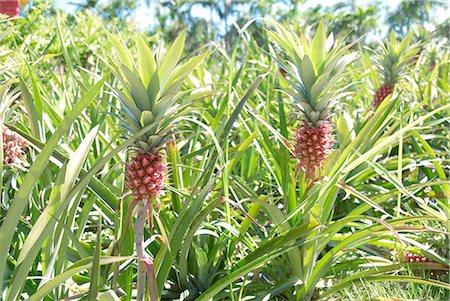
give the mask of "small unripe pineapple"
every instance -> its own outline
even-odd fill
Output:
[[[409,252],[405,252],[404,255],[404,261],[408,263],[434,263],[434,261],[424,256]],[[430,275],[433,276],[441,276],[445,274],[448,274],[448,267],[444,266],[446,265],[442,266],[446,268],[440,268],[429,270]],[[420,275],[419,271],[414,272],[419,275]]]
[[[126,170],[125,172],[126,180],[125,184],[131,191],[134,198],[139,201],[146,201],[154,199],[158,195],[159,195],[163,187],[166,176],[165,172],[166,170],[166,165],[162,162],[162,158],[161,154],[155,154],[149,153],[143,154],[139,153],[131,159],[131,163],[126,163]]]
[[[405,75],[408,66],[417,61],[419,57],[418,52],[419,49],[417,44],[411,45],[412,34],[408,34],[401,42],[397,41],[394,32],[391,32],[390,37],[385,42],[380,44],[378,53],[373,57],[375,66],[377,67],[383,83],[379,89],[375,92],[372,104],[375,110],[384,101],[386,97],[392,93],[396,85]]]
[[[22,137],[6,127],[2,127],[3,141],[3,164],[17,167],[21,168],[25,168],[26,162],[24,158],[25,154],[24,151],[28,144],[26,140]]]
[[[317,126],[311,126],[305,121],[302,126],[296,129],[295,139],[296,143],[294,151],[295,156],[298,160],[298,167],[304,170],[308,178],[312,178],[316,174],[317,169],[321,168],[323,163],[331,152],[331,148],[334,142],[332,135],[332,126],[330,122],[324,122]]]
[[[420,57],[420,54],[419,53],[411,57],[411,62],[412,64],[416,64],[418,61]]]
[[[284,68],[280,67],[278,68],[280,69],[278,69],[280,73],[283,77],[286,77],[288,75],[286,70]]]
[[[430,71],[433,71],[435,69],[436,65],[436,61],[432,60],[430,63],[429,68]]]
[[[405,252],[404,254],[406,262],[432,262],[432,261],[425,257],[414,253],[409,252]]]
[[[373,106],[376,108],[382,103],[384,99],[392,93],[394,89],[390,84],[384,83],[375,93],[373,102]]]

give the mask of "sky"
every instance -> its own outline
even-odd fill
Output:
[[[138,27],[142,29],[146,29],[153,25],[154,25],[154,13],[157,0],[150,0],[150,7],[144,4],[145,1],[140,1],[141,4],[136,11],[133,19]],[[395,9],[402,0],[380,0],[376,1],[372,0],[353,0],[357,6],[367,6],[373,4],[380,4],[390,10]],[[316,6],[319,4],[325,7],[333,6],[337,3],[342,2],[342,0],[308,0],[299,7],[302,11]],[[70,12],[74,10],[75,6],[69,3],[81,3],[86,1],[84,0],[56,0],[55,3],[66,11]],[[204,17],[210,19],[211,17],[211,12],[200,5],[195,5],[192,11],[192,15],[195,17]],[[436,12],[433,12],[437,21],[440,22],[444,21],[450,14],[449,8],[445,9],[442,9]],[[380,18],[384,20],[384,12],[382,9]],[[382,26],[381,30],[386,31],[388,26]],[[218,18],[218,16],[213,16],[213,18]]]

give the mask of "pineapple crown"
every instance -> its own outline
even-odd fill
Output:
[[[413,63],[412,58],[419,52],[419,44],[415,44],[411,45],[412,35],[410,32],[400,43],[396,38],[394,31],[391,31],[390,36],[384,42],[380,42],[379,49],[374,58],[374,62],[380,72],[384,83],[394,86],[398,82],[399,78],[405,74],[407,67]]]
[[[424,43],[428,41],[430,34],[423,26],[418,26],[416,30],[414,32],[414,40],[419,43],[421,43],[422,44],[418,47],[421,49],[423,49]]]
[[[183,82],[187,79],[191,72],[201,64],[206,56],[207,52],[191,58],[181,65],[180,60],[184,47],[187,31],[183,30],[170,47],[166,50],[162,42],[158,45],[154,55],[141,35],[137,35],[137,62],[121,38],[106,31],[115,51],[116,57],[109,56],[109,67],[122,84],[122,90],[115,89],[117,96],[123,106],[125,117],[125,128],[133,134],[145,127],[149,127],[148,131],[137,141],[136,146],[140,152],[157,152],[164,144],[168,142],[167,138],[171,134],[170,127],[173,123],[180,119],[181,114],[186,111],[196,95],[189,95],[191,91],[181,92]],[[176,104],[180,98],[184,98],[183,104]]]
[[[331,109],[341,97],[346,96],[340,90],[335,88],[336,84],[342,77],[344,67],[354,59],[356,54],[347,52],[352,44],[345,45],[335,40],[332,33],[327,38],[325,24],[320,20],[315,36],[310,40],[306,35],[302,34],[299,36],[294,32],[287,29],[283,26],[275,21],[271,21],[275,26],[276,30],[268,31],[268,35],[274,41],[276,46],[280,48],[282,53],[275,56],[275,59],[281,67],[285,70],[289,77],[286,81],[290,84],[291,88],[284,89],[294,100],[293,106],[303,117],[305,121],[314,125],[319,125],[330,118]]]
[[[440,42],[433,44],[429,44],[426,50],[427,57],[432,61],[434,61],[438,58],[439,54],[443,54],[445,48],[445,41],[440,41]]]

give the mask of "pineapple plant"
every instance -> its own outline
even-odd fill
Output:
[[[294,113],[299,116],[300,126],[295,129],[293,155],[298,161],[297,168],[303,170],[307,178],[313,180],[331,152],[334,143],[333,132],[333,126],[331,118],[333,113],[332,109],[340,98],[344,96],[336,86],[337,82],[341,79],[344,67],[355,58],[355,53],[347,53],[351,45],[345,45],[334,40],[333,35],[326,36],[326,30],[323,22],[320,22],[315,35],[312,41],[303,35],[299,36],[275,22],[276,30],[269,32],[269,36],[275,43],[277,48],[281,49],[281,55],[275,59],[288,76],[284,79],[280,79],[281,83],[285,82],[283,89],[293,100]]]
[[[384,43],[380,43],[379,50],[374,57],[374,64],[378,69],[381,76],[382,82],[381,86],[375,91],[373,99],[373,106],[376,110],[386,97],[388,97],[394,90],[395,86],[399,81],[400,79],[404,77],[408,66],[414,62],[414,58],[417,54],[419,49],[417,44],[411,45],[412,33],[408,34],[400,43],[397,40],[393,31],[392,31],[388,40],[387,38]]]
[[[155,203],[159,206],[158,198],[163,188],[166,175],[165,153],[164,148],[165,144],[171,141],[173,124],[180,119],[183,114],[189,108],[190,102],[195,96],[181,90],[183,83],[193,70],[201,64],[207,53],[192,57],[183,64],[179,63],[184,47],[186,32],[182,31],[167,51],[161,43],[154,54],[140,35],[137,40],[137,63],[121,38],[108,33],[111,42],[114,46],[116,56],[110,57],[109,66],[121,83],[122,89],[116,89],[115,92],[123,107],[122,116],[118,116],[125,127],[135,139],[134,145],[129,149],[130,161],[125,164],[125,185],[129,190],[137,208],[137,216],[134,229],[134,237],[138,259],[137,300],[143,300],[146,286],[146,271],[151,270],[152,260],[145,257],[143,244],[144,228],[147,218],[151,218],[152,207]],[[184,99],[183,104],[176,102],[182,98]]]

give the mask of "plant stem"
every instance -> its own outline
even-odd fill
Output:
[[[144,227],[146,219],[146,207],[138,205],[137,217],[134,228],[134,234],[138,264],[137,287],[137,301],[143,301],[146,287],[146,272],[144,262],[143,263],[144,257]]]

